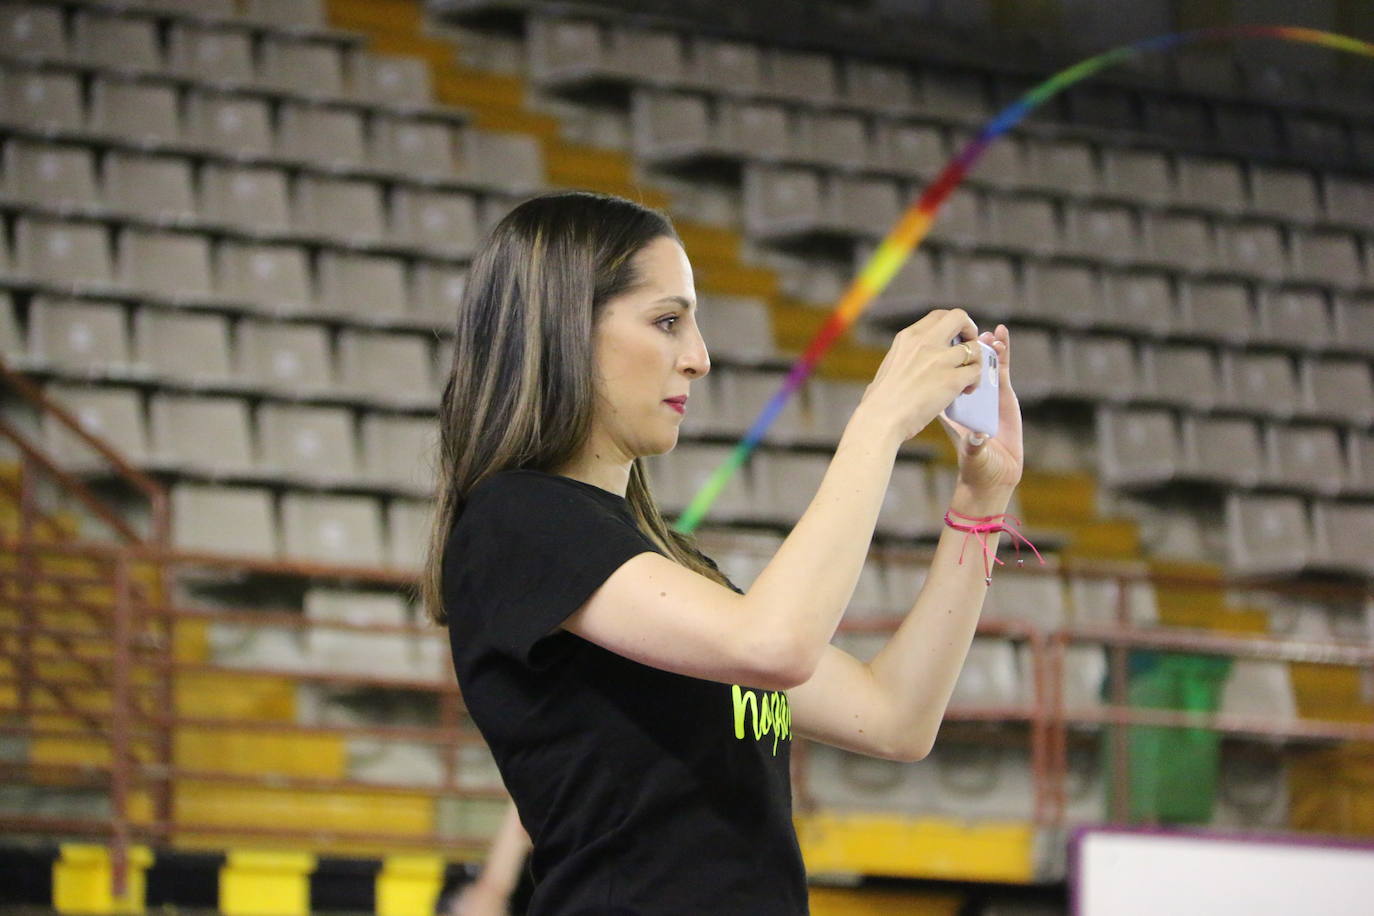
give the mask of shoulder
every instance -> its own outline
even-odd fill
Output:
[[[512,469],[498,472],[482,480],[471,489],[455,524],[455,528],[481,527],[517,528],[527,533],[547,528],[577,527],[592,523],[636,527],[627,502],[618,495],[578,480],[546,472],[528,469]]]

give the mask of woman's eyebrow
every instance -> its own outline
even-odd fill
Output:
[[[665,302],[673,302],[678,304],[689,311],[695,309],[696,303],[689,300],[684,297],[678,296],[667,296],[655,301],[655,304]]]

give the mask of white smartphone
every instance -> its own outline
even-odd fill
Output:
[[[958,395],[945,411],[945,416],[976,432],[995,437],[999,427],[1000,401],[998,379],[998,356],[991,346],[981,341],[977,342],[982,351],[982,370],[977,388],[971,393]],[[955,346],[962,341],[955,340]]]

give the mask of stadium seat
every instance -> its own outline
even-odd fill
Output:
[[[1071,379],[1078,397],[1096,401],[1129,401],[1139,397],[1141,390],[1141,373],[1138,356],[1130,338],[1110,335],[1067,335],[1061,339],[1060,354],[1063,362],[1058,370]]]
[[[1363,286],[1366,280],[1358,240],[1354,234],[1343,232],[1294,230],[1292,234],[1291,274],[1297,279],[1349,289]]]
[[[1167,154],[1147,149],[1105,147],[1103,151],[1103,191],[1113,197],[1154,205],[1164,205],[1172,202],[1174,188]]]
[[[297,103],[283,103],[279,108],[274,153],[279,158],[308,163],[331,169],[358,167],[367,161],[366,139],[363,116],[354,110]]]
[[[1253,276],[1270,281],[1281,281],[1288,274],[1288,255],[1282,229],[1273,223],[1243,222],[1219,227],[1218,249],[1220,265],[1247,276]]]
[[[407,301],[410,316],[431,323],[436,327],[450,331],[455,322],[458,310],[466,284],[467,272],[462,268],[445,265],[420,262],[414,264],[410,273],[411,293]]]
[[[316,29],[325,25],[324,5],[321,0],[246,0],[243,10],[244,16],[252,21],[286,29]]]
[[[302,248],[286,245],[259,245],[225,241],[217,247],[216,268],[219,295],[258,311],[284,314],[301,313],[311,308],[314,299],[310,286],[310,279],[305,252]]]
[[[373,116],[367,158],[372,167],[396,172],[409,176],[444,178],[454,175],[456,164],[454,135],[451,125],[444,121],[425,120],[384,116]]]
[[[403,569],[417,570],[422,567],[427,550],[432,522],[433,503],[430,499],[420,500],[396,498],[389,500],[386,511],[388,533],[387,556],[390,565]]]
[[[988,88],[981,74],[971,71],[940,70],[926,69],[919,74],[919,92],[916,102],[919,110],[944,118],[977,123],[990,114]]]
[[[1294,415],[1300,410],[1300,394],[1292,360],[1288,354],[1238,351],[1227,350],[1222,353],[1221,368],[1228,404],[1250,411],[1285,419]]]
[[[286,231],[290,226],[288,187],[285,171],[270,166],[224,165],[209,163],[201,171],[202,206],[204,218],[211,222],[253,232],[276,233]]]
[[[1026,186],[1075,195],[1091,195],[1099,190],[1099,171],[1094,147],[1089,143],[1076,140],[1028,140],[1026,142],[1026,171],[1023,182]]]
[[[386,230],[381,187],[372,181],[356,179],[340,179],[302,175],[295,181],[292,217],[292,224],[295,229],[326,239],[335,239],[354,244],[379,241],[385,237]]]
[[[1244,173],[1239,162],[1232,159],[1183,155],[1176,159],[1177,173],[1175,196],[1178,202],[1208,210],[1237,214],[1245,210],[1248,204]]]
[[[435,191],[398,187],[392,193],[391,208],[391,235],[398,240],[414,246],[448,255],[470,255],[475,252],[481,240],[476,199],[471,195],[453,192]]]
[[[29,361],[28,346],[18,321],[12,296],[8,293],[0,291],[0,354],[12,367],[21,368]],[[31,304],[30,308],[31,314],[34,308]]]
[[[137,359],[140,367],[157,378],[182,384],[226,384],[233,378],[230,344],[230,323],[227,317],[219,314],[172,311],[143,306],[136,312],[135,325]]]
[[[899,64],[866,60],[851,56],[840,59],[841,74],[839,96],[843,103],[864,109],[892,114],[900,114],[909,111],[913,105],[913,90],[912,75],[908,69]]]
[[[1258,321],[1249,286],[1240,283],[1227,281],[1187,281],[1181,287],[1179,318],[1181,329],[1194,338],[1219,341],[1231,344],[1246,344],[1249,340]]]
[[[876,530],[885,535],[897,538],[923,538],[938,534],[940,523],[940,509],[931,489],[930,477],[925,466],[919,462],[899,460],[895,464],[878,516]]]
[[[112,283],[113,271],[108,231],[104,226],[90,223],[69,223],[37,217],[21,216],[16,222],[15,242],[17,271],[22,274],[52,285],[69,288],[107,287]]]
[[[265,99],[204,90],[188,92],[187,109],[187,139],[200,146],[226,154],[244,156],[266,156],[272,153],[274,145],[271,115],[268,103]]]
[[[158,392],[151,395],[149,409],[153,464],[160,468],[190,473],[212,475],[250,473],[255,469],[248,402],[236,397],[174,394]]]
[[[341,50],[332,43],[296,40],[268,34],[259,43],[259,67],[256,81],[263,87],[297,95],[336,97],[343,95],[343,62]]]
[[[329,627],[328,624],[404,626],[410,622],[405,602],[400,595],[314,587],[305,593],[303,605],[306,619],[315,624],[304,631],[306,649],[311,667],[316,670],[332,672],[357,672],[380,677],[408,677],[413,664],[413,637],[402,633],[380,633]]]
[[[772,398],[781,387],[786,375],[782,372],[719,369],[713,374],[717,374],[716,403],[722,408],[718,415],[722,431],[732,435],[742,435],[749,429]],[[789,398],[765,435],[764,441],[772,443],[790,443],[800,441],[805,424],[798,398]]]
[[[1203,216],[1188,214],[1164,213],[1160,214],[1147,214],[1144,219],[1145,233],[1150,260],[1173,268],[1191,271],[1201,271],[1209,269],[1217,258],[1214,252],[1214,236],[1211,222]]]
[[[1168,274],[1154,271],[1133,271],[1104,273],[1101,297],[1097,305],[1094,323],[1098,327],[1119,329],[1158,336],[1167,335],[1178,327],[1181,319],[1176,306],[1175,288]]]
[[[1313,222],[1320,218],[1321,212],[1320,200],[1315,179],[1310,171],[1306,170],[1257,164],[1250,169],[1252,194],[1249,209],[1254,213],[1290,221]]]
[[[256,557],[270,556],[277,552],[277,536],[271,491],[259,487],[207,485],[178,482],[171,487],[170,499],[173,524],[173,543],[178,550]]]
[[[361,477],[372,483],[398,488],[407,492],[432,493],[436,482],[436,465],[438,458],[438,430],[434,420],[369,411],[363,413],[359,424],[362,450]]]
[[[213,24],[182,21],[173,21],[168,30],[168,71],[174,75],[217,84],[233,84],[246,85],[252,82],[255,74],[252,53],[251,33],[242,30],[224,28]]]
[[[1153,399],[1198,411],[1210,410],[1224,401],[1216,359],[1211,348],[1203,344],[1185,343],[1160,343],[1146,349],[1143,354],[1145,375],[1149,380],[1148,390]]]
[[[1301,384],[1301,401],[1304,412],[1312,416],[1365,427],[1374,421],[1374,390],[1371,386],[1370,364],[1368,358],[1312,357],[1303,361],[1300,368]]]
[[[281,393],[310,395],[334,391],[334,380],[327,329],[320,325],[245,320],[239,323],[236,371],[241,382]]]
[[[127,228],[118,235],[118,276],[121,283],[132,290],[165,298],[175,302],[202,300],[212,295],[211,254],[208,238],[196,233],[177,233]]]
[[[1104,294],[1100,276],[1094,269],[1080,265],[1051,262],[1031,262],[1025,267],[1026,295],[1023,300],[1016,302],[1015,314],[1071,327],[1084,328],[1105,324]]]
[[[146,156],[112,151],[105,157],[103,187],[108,204],[119,211],[152,221],[173,223],[195,219],[197,212],[191,165],[186,159],[169,156]]]
[[[709,294],[698,298],[697,320],[711,356],[747,364],[757,364],[778,358],[780,354],[774,344],[771,315],[766,303],[758,298]]]
[[[1169,482],[1177,477],[1183,464],[1181,436],[1173,412],[1165,409],[1145,408],[1122,409],[1100,405],[1096,412],[1096,435],[1098,446],[1098,469],[1103,482],[1113,487],[1145,485],[1149,486]]]
[[[1155,625],[1160,619],[1154,583],[1126,578],[1117,579],[1110,576],[1089,576],[1077,574],[1068,579],[1067,595],[1071,621],[1077,625],[1101,626],[1119,624],[1123,613],[1129,625],[1145,627]],[[1144,563],[1126,565],[1122,570],[1123,574],[1146,572]]]
[[[1374,354],[1374,296],[1366,294],[1357,296],[1335,296],[1332,313],[1332,340],[1346,346],[1367,354]]]
[[[94,156],[88,148],[76,145],[41,143],[12,137],[4,146],[4,194],[9,198],[26,203],[52,207],[81,209],[92,208],[99,202],[95,176]]]
[[[364,496],[320,495],[288,491],[281,499],[282,537],[282,555],[291,560],[377,567],[385,565],[383,543],[381,506],[376,499]]]
[[[318,483],[352,483],[357,476],[358,466],[352,416],[347,408],[263,403],[256,412],[259,470],[286,479]]]
[[[731,446],[681,443],[669,453],[654,457],[650,462],[656,497],[664,514],[674,517],[687,507],[700,488],[733,451]],[[758,502],[754,494],[756,477],[747,463],[743,470],[732,476],[712,507],[711,513],[714,520],[725,522],[739,521],[759,517]]]
[[[6,54],[26,57],[63,59],[68,56],[69,51],[61,7],[35,4],[7,4],[0,7],[0,45]]]
[[[1332,222],[1369,229],[1374,227],[1374,183],[1364,178],[1334,174],[1323,175],[1325,210],[1326,218]]]
[[[1065,235],[1062,248],[1070,253],[1101,260],[1128,262],[1137,259],[1142,252],[1141,225],[1135,208],[1120,204],[1093,204],[1065,205]]]
[[[125,308],[119,304],[92,301],[56,300],[39,297],[30,302],[28,332],[29,343],[28,358],[38,365],[84,374],[106,371],[127,371],[131,363],[131,347],[126,327]]]
[[[844,112],[800,112],[796,121],[795,151],[797,156],[811,163],[845,169],[858,169],[868,164],[869,152],[872,147],[867,120],[860,115]]]
[[[1339,502],[1320,499],[1313,502],[1312,520],[1316,542],[1313,560],[1316,564],[1363,576],[1374,574],[1374,560],[1369,553],[1369,545],[1374,542],[1374,502]]]
[[[828,53],[793,51],[777,48],[764,50],[765,65],[762,93],[814,105],[825,105],[834,101],[837,95],[837,84],[834,60]]]
[[[994,254],[950,254],[943,259],[946,290],[952,304],[966,309],[975,320],[986,324],[994,320],[1013,315],[1024,300],[1015,261],[1010,257]]]
[[[737,93],[745,97],[757,95],[764,86],[763,58],[759,48],[751,42],[702,36],[693,38],[685,75],[686,80],[692,85],[727,93]]]
[[[1266,425],[1264,433],[1269,478],[1288,487],[1319,494],[1334,495],[1344,490],[1345,464],[1338,428],[1330,426],[1291,425],[1275,423]]]
[[[82,88],[78,75],[73,74],[11,68],[0,69],[0,115],[6,123],[44,131],[78,131],[84,129],[85,117]],[[0,7],[0,15],[4,12],[5,7]]]
[[[425,106],[431,102],[432,89],[428,67],[422,59],[398,54],[380,54],[368,52],[359,52],[353,56],[350,74],[350,89],[354,97],[366,102],[403,106]]]
[[[319,287],[317,311],[323,314],[352,317],[360,320],[377,322],[403,315],[406,295],[404,262],[397,258],[326,251],[319,258]]]
[[[1000,189],[1012,190],[1024,187],[1026,167],[1021,144],[1014,135],[1007,135],[988,147],[970,172],[970,178],[977,182]],[[974,141],[975,135],[955,130],[950,137],[952,149],[961,150]]]
[[[1303,498],[1299,497],[1230,493],[1225,504],[1228,558],[1231,566],[1237,573],[1289,575],[1299,572],[1312,561],[1313,547],[1312,530]]]
[[[1322,292],[1312,289],[1293,288],[1267,291],[1259,299],[1258,324],[1252,337],[1255,341],[1298,350],[1323,350],[1332,343],[1332,323],[1326,297]]]
[[[933,177],[948,159],[943,132],[936,126],[892,120],[879,119],[875,122],[873,146],[869,159],[875,167],[910,177]]]
[[[93,80],[88,127],[91,131],[114,139],[137,144],[169,144],[179,142],[181,136],[178,93],[172,86],[133,82],[110,77],[98,77]]]
[[[44,389],[44,394],[67,409],[86,432],[103,439],[127,460],[141,465],[148,457],[148,434],[143,415],[143,399],[136,390],[119,387],[98,387],[49,383]],[[44,415],[44,441],[49,452],[63,470],[108,475],[112,467],[89,446],[50,415]]]
[[[72,48],[75,57],[84,63],[108,70],[158,71],[163,65],[155,20],[126,14],[112,14],[99,10],[78,10],[73,19],[73,35]]]
[[[1261,438],[1256,421],[1247,418],[1183,415],[1181,421],[1186,473],[1189,478],[1222,485],[1254,486],[1264,481],[1266,475]]]
[[[346,329],[340,333],[338,342],[339,362],[338,386],[341,392],[372,401],[409,406],[427,406],[438,402],[431,372],[431,362],[425,337],[419,334],[402,334]]]
[[[533,137],[468,128],[458,131],[458,176],[481,186],[508,193],[523,194],[545,187],[543,154],[537,141]]]
[[[994,196],[989,199],[989,221],[996,244],[1012,249],[1045,255],[1054,252],[1061,247],[1058,210],[1052,199],[1026,196]]]

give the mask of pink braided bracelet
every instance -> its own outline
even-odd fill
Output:
[[[1045,561],[1033,544],[1016,529],[1008,526],[1002,520],[1009,519],[1018,527],[1021,523],[1019,519],[1006,513],[985,517],[972,517],[950,510],[944,516],[945,524],[954,529],[965,533],[958,562],[962,566],[964,551],[969,535],[975,536],[983,550],[985,566],[985,583],[991,585],[991,561],[1001,565],[1006,565],[989,550],[987,535],[996,532],[1006,532],[1012,535],[1017,552],[1017,566],[1021,567],[1025,564],[1020,556],[1020,542],[1024,542],[1034,552],[1042,566]],[[960,524],[951,519],[951,515],[974,524],[968,525]]]

